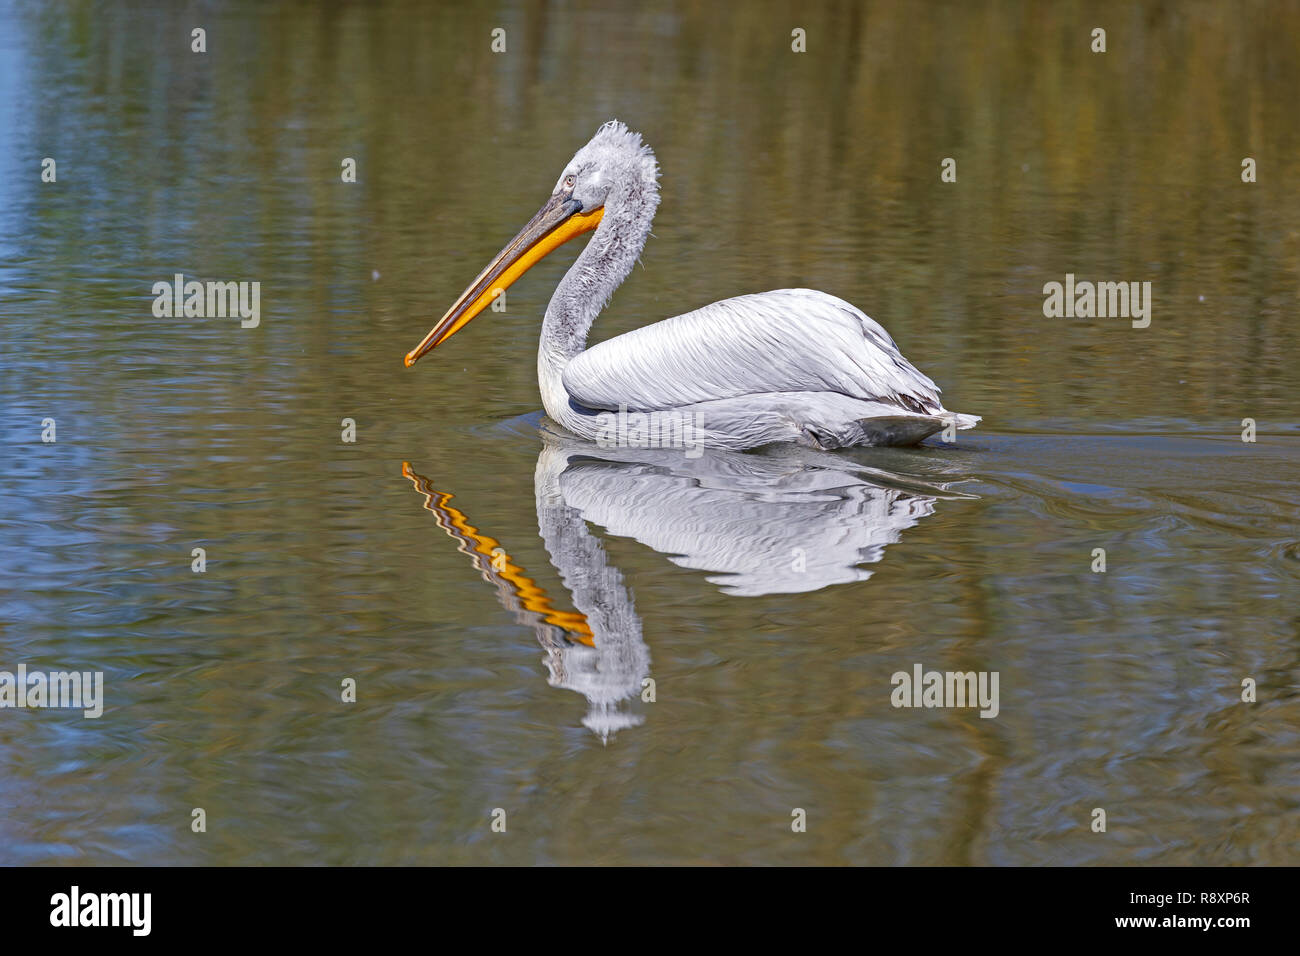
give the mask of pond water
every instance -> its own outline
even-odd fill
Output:
[[[423,863],[1294,864],[1300,850],[1300,369],[1300,190],[1295,7],[954,4],[925,17],[901,5],[753,4],[730,13],[707,4],[500,3],[474,8],[236,3],[198,14],[163,4],[110,20],[96,4],[15,4],[0,16],[0,668],[103,671],[105,713],[0,708],[0,863]],[[663,202],[640,266],[594,328],[596,340],[739,293],[807,286],[844,297],[883,323],[954,409],[985,417],[955,443],[829,453],[775,447],[751,454],[598,448],[557,433],[542,417],[535,372],[537,333],[549,294],[577,251],[566,246],[511,288],[505,313],[487,313],[411,370],[401,358],[545,198],[570,155],[613,116],[640,130],[659,156]],[[152,288],[175,276],[260,283],[260,319],[156,317]],[[892,707],[892,675],[914,669],[998,673],[998,710]],[[1046,317],[1044,284],[1077,280],[1151,282],[1151,320]],[[1088,49],[1096,25],[1108,28],[1107,53]],[[206,28],[207,53],[190,51],[193,27]],[[807,53],[790,51],[793,28],[806,29]],[[341,182],[342,159],[356,159],[357,183]],[[42,158],[57,160],[57,181],[41,182]]]

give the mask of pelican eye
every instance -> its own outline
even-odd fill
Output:
[[[572,189],[576,184],[576,178],[572,173],[564,178],[563,184],[566,189]]]

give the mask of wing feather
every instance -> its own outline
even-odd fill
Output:
[[[830,392],[895,404],[912,412],[940,411],[939,387],[904,358],[887,332],[871,318],[841,299],[814,290],[790,289],[732,298],[640,328],[590,348],[568,363],[562,381],[570,396],[588,408],[652,411],[760,393],[783,392]]]

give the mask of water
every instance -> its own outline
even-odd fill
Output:
[[[445,12],[419,5],[140,7],[127,19],[79,4],[5,6],[0,22],[0,668],[103,670],[106,713],[0,710],[0,861],[8,863],[1284,863],[1300,849],[1299,382],[1295,308],[1300,272],[1295,6],[956,5],[929,19],[900,6],[750,6],[648,4],[638,11],[509,3]],[[733,294],[800,285],[840,294],[880,320],[956,409],[986,417],[956,444],[814,456],[781,449],[745,456],[599,452],[547,433],[533,366],[540,312],[575,250],[563,249],[510,290],[507,313],[488,313],[412,370],[400,358],[542,201],[571,153],[613,115],[645,133],[663,165],[661,214],[639,267],[595,328],[597,339]],[[153,317],[151,286],[174,275],[262,282],[262,323]],[[1153,282],[1152,324],[1043,317],[1043,286],[1066,277]],[[1000,713],[891,707],[892,673],[925,669],[999,672]],[[1109,26],[1109,52],[1087,52],[1094,25]],[[788,52],[792,26],[808,30],[808,54]],[[193,26],[208,29],[208,53],[189,52]],[[58,183],[39,182],[43,156],[57,158]],[[342,158],[358,160],[358,183],[339,182]],[[1241,183],[1242,157],[1257,159],[1259,182]],[[507,53],[488,50],[494,26],[507,29]],[[1108,811],[1108,833],[1090,832],[1093,808]],[[808,833],[790,832],[794,807],[808,811]],[[957,183],[939,181],[946,156],[957,158]],[[507,811],[507,834],[490,831],[493,808]]]

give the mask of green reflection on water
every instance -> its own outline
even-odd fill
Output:
[[[209,53],[188,52],[194,13],[164,4],[109,18],[94,4],[20,5],[0,15],[0,429],[0,663],[103,668],[109,709],[97,723],[54,712],[0,713],[4,862],[527,862],[1228,863],[1293,861],[1297,837],[1297,437],[1298,139],[1294,116],[1300,12],[1294,5],[1140,4],[847,5],[705,4],[280,5],[244,3],[204,12]],[[957,447],[855,454],[851,459],[915,482],[950,483],[971,497],[942,500],[858,569],[870,577],[801,594],[730,595],[702,568],[577,509],[579,523],[626,587],[659,693],[605,743],[581,724],[589,704],[550,680],[535,638],[424,512],[400,469],[409,460],[491,534],[562,610],[583,600],[539,534],[536,429],[510,421],[540,408],[533,363],[540,313],[574,251],[558,253],[511,290],[507,313],[487,315],[410,372],[400,357],[543,199],[571,152],[613,115],[644,133],[662,163],[663,206],[642,262],[595,329],[597,339],[734,294],[801,285],[842,295],[881,321],[954,407],[986,417]],[[919,661],[929,668],[999,670],[1004,694],[999,718],[889,708],[889,674]],[[153,319],[151,285],[174,275],[262,282],[262,325]],[[1044,318],[1042,285],[1065,276],[1153,282],[1153,325]],[[510,809],[508,840],[487,830],[495,806]],[[1105,839],[1086,830],[1096,805],[1112,816]],[[1260,681],[1259,704],[1236,702],[1243,676]],[[41,157],[58,157],[59,183],[39,183]],[[809,833],[789,834],[793,806],[809,809]],[[1109,52],[1088,53],[1089,31],[1107,26]],[[1096,546],[1108,548],[1108,574],[1086,573]],[[58,444],[39,443],[39,420],[58,419]],[[208,809],[209,833],[188,832],[193,806]],[[789,52],[791,27],[808,30],[808,54]],[[193,546],[209,550],[205,576],[188,570]],[[358,159],[359,183],[339,182],[342,158]],[[358,704],[337,702],[344,677],[358,681]],[[957,158],[958,183],[940,183],[940,159]],[[1259,422],[1259,444],[1237,440],[1245,417]],[[494,26],[508,30],[508,54],[488,50]],[[1242,157],[1258,160],[1259,182],[1240,182]],[[339,442],[343,417],[358,421],[358,443]]]

